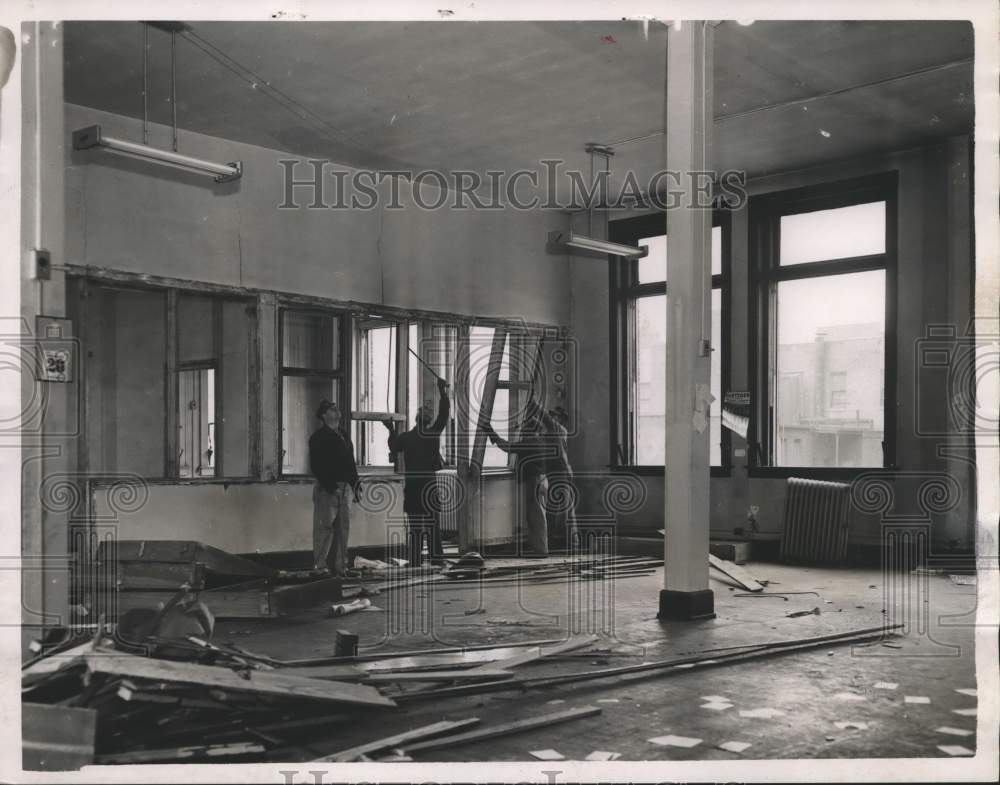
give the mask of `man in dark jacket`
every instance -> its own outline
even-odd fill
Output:
[[[347,575],[347,548],[349,536],[351,501],[360,502],[361,487],[358,476],[353,445],[346,431],[340,427],[341,417],[337,404],[323,399],[316,413],[324,424],[310,436],[309,445],[310,469],[316,480],[313,492],[314,513],[313,526],[314,566],[316,570],[328,570],[335,576],[343,577]]]
[[[428,537],[428,546],[432,559],[444,558],[436,512],[439,512],[436,472],[444,466],[439,450],[440,435],[448,423],[450,412],[450,401],[447,393],[448,383],[440,377],[437,382],[439,393],[439,405],[436,419],[432,423],[426,406],[418,408],[414,427],[407,431],[396,434],[394,422],[386,419],[384,423],[389,430],[388,445],[391,454],[402,454],[405,474],[404,491],[404,511],[407,517],[408,556],[411,566],[419,566],[421,562],[422,545],[424,537]]]

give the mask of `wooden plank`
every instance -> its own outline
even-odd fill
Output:
[[[512,678],[514,674],[507,670],[485,667],[480,667],[475,669],[461,670],[428,671],[375,673],[369,672],[366,679],[366,683],[384,683],[434,681],[483,680],[498,680],[508,678]]]
[[[561,723],[585,717],[594,716],[601,713],[601,707],[585,706],[554,713],[475,730],[464,733],[426,741],[402,747],[408,755],[420,751],[437,749],[475,742]]]
[[[97,757],[96,763],[100,765],[125,764],[137,764],[159,762],[170,763],[184,761],[191,759],[212,759],[238,757],[249,755],[259,755],[267,750],[262,744],[254,742],[237,742],[229,744],[203,745],[163,749],[141,750],[103,754]]]
[[[373,706],[395,706],[394,701],[380,694],[375,688],[363,685],[306,678],[275,671],[250,671],[247,679],[227,668],[155,659],[129,655],[99,654],[91,653],[84,655],[88,669],[93,673],[101,673],[116,676],[187,684],[289,699],[303,698],[329,702]]]
[[[596,634],[576,637],[550,647],[539,647],[500,661],[468,671],[468,675],[485,674],[501,669],[505,670],[523,665],[551,655],[561,654],[593,644],[597,639]]]
[[[178,562],[203,562],[206,567],[206,572],[225,575],[244,576],[275,577],[278,571],[254,561],[237,556],[217,548],[196,541],[184,540],[118,540],[113,542],[102,541],[99,546],[98,557],[100,561],[116,560]]]
[[[330,602],[342,599],[342,590],[343,578],[331,577],[324,579],[276,587],[271,590],[269,599],[271,611],[276,614],[284,614],[315,606],[325,602]]]
[[[452,721],[442,721],[370,742],[316,759],[311,762],[352,762],[362,755],[369,753],[396,747],[407,742],[430,737],[442,733],[472,726],[479,722],[479,718],[469,718],[464,720]]]
[[[159,589],[176,591],[181,585],[187,583],[194,590],[203,589],[205,581],[205,565],[200,562],[162,562],[146,560],[118,560],[114,566],[115,572],[115,585],[120,590],[154,590]]]
[[[82,766],[93,764],[97,713],[94,709],[31,703],[25,701],[22,705],[22,765],[25,770],[38,771],[62,771],[79,770]]]
[[[235,591],[225,588],[198,592],[198,598],[207,605],[216,619],[239,619],[270,618],[276,615],[271,605],[271,592],[265,589],[246,589]],[[114,606],[101,609],[108,618],[114,618],[136,608],[157,608],[159,603],[165,603],[176,595],[176,591],[162,591],[142,590],[140,591],[120,591],[103,601],[114,601]],[[96,599],[91,597],[86,603],[88,608],[94,613]]]
[[[713,555],[708,554],[709,564],[730,578],[748,591],[753,592],[758,592],[763,591],[764,587],[754,579],[752,575],[746,570],[735,564],[718,558]]]

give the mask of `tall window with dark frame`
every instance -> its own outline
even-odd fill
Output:
[[[894,370],[892,299],[895,263],[895,177],[882,176],[819,189],[811,188],[758,197],[751,202],[757,282],[757,350],[759,398],[757,437],[764,465],[787,468],[844,469],[892,465],[892,423],[883,392]]]
[[[308,438],[319,425],[315,415],[319,402],[324,399],[338,403],[342,411],[346,410],[345,403],[343,356],[343,317],[339,314],[313,310],[281,309],[280,318],[282,430],[281,447],[283,475],[309,475],[308,452]]]
[[[611,261],[613,375],[612,387],[614,434],[614,463],[633,466],[660,466],[664,465],[665,435],[665,393],[666,309],[668,293],[667,268],[668,244],[662,215],[651,215],[611,222],[611,238],[615,241],[649,248],[647,257],[632,261],[615,260]],[[710,464],[716,470],[723,470],[729,465],[729,438],[721,423],[721,401],[727,378],[728,322],[728,215],[720,210],[714,216],[712,232],[712,284],[711,301],[712,321],[711,392],[715,399],[710,408]]]

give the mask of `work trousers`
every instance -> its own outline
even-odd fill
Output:
[[[526,477],[525,486],[529,493],[526,503],[526,548],[528,553],[539,555],[547,555],[549,550],[547,514],[548,498],[548,479],[543,473],[534,477]]]
[[[314,567],[318,569],[329,568],[332,574],[343,576],[347,568],[347,551],[350,523],[351,495],[352,491],[348,483],[337,483],[335,492],[331,493],[317,482],[313,491],[314,514],[313,528]]]

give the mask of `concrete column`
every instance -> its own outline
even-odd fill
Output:
[[[711,307],[711,198],[704,190],[708,178],[701,174],[711,168],[712,94],[712,27],[701,20],[673,24],[668,34],[666,102],[666,163],[668,171],[679,173],[675,188],[680,199],[667,210],[668,260],[665,433],[665,585],[659,596],[660,619],[698,619],[714,617],[714,600],[708,577],[709,515],[709,418]]]
[[[69,624],[69,520],[82,498],[83,484],[70,461],[76,446],[76,385],[36,380],[34,364],[42,348],[35,333],[37,316],[65,317],[66,311],[64,240],[64,147],[66,139],[63,116],[63,30],[59,22],[32,22],[22,25],[18,57],[22,90],[20,102],[5,103],[4,112],[20,112],[23,119],[21,142],[21,235],[22,283],[21,288],[22,402],[38,401],[38,411],[22,406],[21,434],[23,614],[24,635],[35,638],[33,627]],[[48,250],[53,268],[48,277],[38,274],[35,251]],[[79,366],[71,371],[79,377]]]

